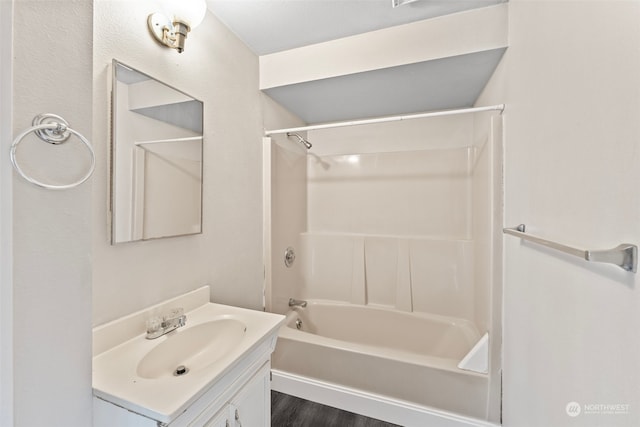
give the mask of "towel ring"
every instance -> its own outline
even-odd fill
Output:
[[[95,168],[95,153],[89,142],[83,135],[69,127],[67,122],[61,117],[53,114],[45,113],[35,117],[32,122],[33,126],[20,133],[14,140],[11,146],[10,157],[11,162],[16,171],[27,181],[42,188],[54,190],[62,190],[76,187],[85,182],[92,174]],[[54,185],[41,182],[25,174],[18,164],[16,157],[16,150],[18,146],[27,135],[32,132],[42,140],[51,144],[61,144],[67,141],[71,134],[75,135],[88,149],[91,157],[91,163],[89,169],[85,175],[77,181],[63,185]]]

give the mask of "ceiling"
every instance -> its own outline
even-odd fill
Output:
[[[346,75],[262,89],[270,97],[309,124],[467,107],[474,104],[504,53],[505,47],[468,54]],[[261,56],[436,17],[503,3],[508,0],[416,0],[394,8],[391,0],[207,0],[208,8],[257,55]],[[456,30],[450,33],[456,37]]]
[[[208,8],[257,55],[263,55],[385,28],[458,12],[502,3],[507,0],[418,0],[393,8],[391,0],[207,0]]]

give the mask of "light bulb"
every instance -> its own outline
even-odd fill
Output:
[[[203,20],[206,14],[207,8],[205,0],[163,0],[162,6],[165,13],[174,23],[179,22],[187,25],[192,30],[198,26]]]

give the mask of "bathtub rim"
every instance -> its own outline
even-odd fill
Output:
[[[449,316],[442,314],[422,312],[423,311],[406,311],[388,305],[368,303],[363,305],[341,300],[335,300],[320,298],[296,298],[294,299],[306,302],[308,306],[313,305],[331,305],[366,308],[366,309],[386,311],[409,315],[413,317],[426,318],[440,321],[448,323],[455,322],[469,323],[473,328],[477,330],[472,321],[459,317]],[[292,310],[304,309],[304,307],[295,306],[289,308],[288,312]],[[478,330],[478,336],[482,335]],[[280,314],[287,314],[285,313],[277,313]]]
[[[380,346],[350,342],[324,336],[296,329],[295,322],[301,312],[308,309],[303,307],[292,307],[285,315],[286,317],[278,333],[278,338],[334,348],[338,350],[351,352],[385,359],[389,359],[418,366],[427,366],[452,372],[484,378],[488,378],[488,373],[481,373],[458,368],[458,363],[465,357],[464,355],[459,359],[426,355]],[[317,305],[334,305],[346,307],[356,307],[365,309],[386,311],[438,322],[456,326],[461,323],[466,327],[471,328],[473,333],[477,334],[477,338],[470,346],[469,351],[482,336],[473,323],[465,319],[454,318],[430,313],[422,313],[406,312],[381,306],[366,306],[340,301],[316,299],[308,299],[306,303],[310,306]]]
[[[469,327],[477,334],[478,339],[484,334],[476,328],[473,322],[467,319],[434,313],[407,311],[394,308],[390,306],[369,303],[364,305],[339,300],[319,299],[314,298],[312,299],[300,299],[306,302],[308,306],[319,305],[332,305],[344,307],[350,307],[363,308],[369,310],[377,310],[395,313],[423,319],[434,320],[440,323],[458,324],[459,323]],[[305,310],[304,307],[295,306],[289,308],[288,312],[278,314],[286,315],[292,311]]]

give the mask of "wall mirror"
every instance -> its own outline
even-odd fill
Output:
[[[111,196],[112,244],[202,233],[203,103],[192,97],[120,62],[113,60],[111,156]]]

